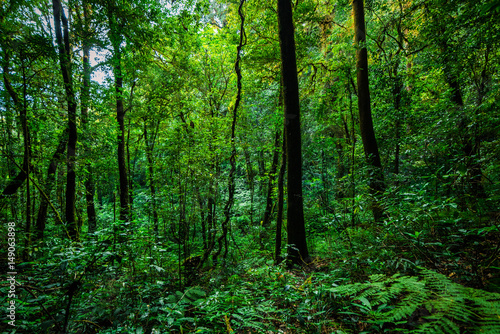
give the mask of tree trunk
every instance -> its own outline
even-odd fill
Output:
[[[68,107],[68,135],[67,158],[67,172],[66,195],[66,219],[68,226],[68,236],[75,241],[79,238],[75,218],[76,182],[75,162],[76,156],[77,131],[76,118],[76,111],[77,105],[73,88],[71,64],[71,54],[69,36],[68,22],[61,4],[60,0],[52,0],[53,8],[54,24],[59,55],[60,68],[63,78]]]
[[[67,133],[67,129],[62,133],[62,134],[55,152],[54,153],[48,168],[47,173],[47,178],[45,184],[45,194],[48,199],[54,187],[56,179],[55,180],[55,175],[57,168],[65,150],[67,143],[68,136]],[[41,196],[41,201],[37,216],[35,238],[37,240],[42,240],[44,232],[46,221],[46,217],[49,203],[45,196]]]
[[[378,201],[378,197],[384,192],[385,186],[380,157],[372,121],[370,96],[368,74],[368,61],[366,44],[366,36],[363,0],[352,0],[353,9],[355,36],[355,44],[357,45],[356,56],[357,83],[358,97],[358,107],[359,111],[361,135],[365,154],[369,167],[370,165],[369,185],[371,194],[374,198],[372,205],[372,209],[375,221],[378,222],[384,218],[384,213]]]
[[[94,233],[97,229],[97,219],[94,199],[95,193],[95,187],[93,177],[93,170],[91,162],[88,160],[91,154],[89,129],[88,124],[88,113],[90,101],[91,66],[90,63],[90,46],[89,36],[85,35],[83,42],[83,84],[81,94],[82,105],[81,109],[82,119],[82,127],[86,137],[83,142],[84,146],[84,154],[86,158],[85,167],[87,171],[86,177],[84,183],[85,188],[86,206],[88,225],[88,233]],[[90,34],[88,23],[89,22],[88,11],[88,4],[84,2],[84,14],[85,34]]]
[[[288,175],[287,182],[287,220],[288,242],[289,249],[288,252],[291,263],[302,263],[310,261],[307,245],[305,230],[305,226],[303,208],[302,185],[301,129],[300,117],[299,94],[295,48],[293,18],[291,0],[278,0],[278,24],[281,54],[282,71],[282,84],[284,104],[284,111],[286,134]]]
[[[112,62],[114,77],[116,108],[116,112],[118,127],[118,145],[117,150],[119,177],[119,186],[120,210],[119,219],[123,222],[128,222],[130,214],[129,195],[129,188],[125,150],[125,126],[124,122],[125,116],[125,112],[123,100],[123,77],[121,61],[121,52],[120,47],[122,40],[120,33],[120,28],[116,21],[113,5],[108,7],[109,31],[109,36],[113,49]]]

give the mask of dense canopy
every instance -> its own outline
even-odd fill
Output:
[[[7,314],[0,327],[3,333],[383,333],[499,333],[500,327],[500,1],[444,0],[275,0],[51,0],[13,0],[0,2],[0,217],[2,234],[0,265],[8,280],[0,288]]]

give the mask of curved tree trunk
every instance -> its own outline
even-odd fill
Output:
[[[370,191],[374,199],[372,205],[372,209],[375,221],[378,222],[384,218],[384,212],[378,201],[378,197],[382,194],[385,189],[385,185],[379,152],[374,130],[372,117],[368,75],[368,61],[366,44],[366,36],[364,10],[363,0],[353,0],[352,4],[353,8],[355,36],[355,44],[357,45],[356,56],[357,81],[358,97],[358,105],[360,121],[360,127],[365,156],[370,167],[369,183]]]
[[[47,178],[45,184],[45,196],[41,196],[41,201],[37,216],[36,225],[35,240],[42,240],[45,228],[47,212],[49,204],[47,199],[50,195],[55,184],[55,174],[60,161],[64,153],[67,143],[68,136],[67,135],[67,129],[65,129],[61,136],[59,143],[54,153],[48,168],[47,173]]]

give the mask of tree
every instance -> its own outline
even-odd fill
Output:
[[[91,73],[92,71],[90,62],[91,36],[90,22],[89,12],[91,8],[90,4],[86,1],[83,1],[83,24],[79,23],[83,26],[83,37],[82,39],[83,57],[82,61],[83,65],[83,83],[81,89],[81,105],[82,129],[86,136],[83,141],[84,148],[84,152],[86,160],[85,165],[87,172],[84,183],[86,200],[88,232],[91,233],[95,232],[97,228],[97,221],[95,205],[94,201],[95,189],[92,163],[88,160],[91,153],[90,145],[89,126],[89,116]],[[79,15],[79,20],[82,21]]]
[[[290,0],[278,0],[277,13],[278,11],[278,24],[281,54],[282,83],[284,107],[284,115],[288,171],[287,180],[287,214],[288,252],[290,261],[297,264],[306,263],[310,261],[307,245],[303,207],[302,182],[302,160],[300,110],[298,81],[295,49],[294,30],[292,8]]]
[[[77,130],[76,117],[77,102],[74,91],[71,64],[71,51],[70,46],[68,21],[64,13],[60,0],[52,0],[53,7],[54,25],[59,55],[60,68],[63,79],[68,107],[68,124],[67,169],[66,200],[66,219],[68,226],[68,236],[75,241],[79,238],[75,218],[76,181],[75,161],[76,157]]]
[[[368,58],[366,44],[366,32],[363,0],[353,0],[352,5],[353,9],[356,51],[356,61],[359,119],[362,140],[366,159],[370,167],[370,176],[369,185],[371,193],[375,198],[372,204],[372,209],[375,221],[378,222],[382,220],[384,216],[383,210],[380,205],[377,199],[383,192],[385,188],[380,156],[372,121],[370,94],[368,72]]]
[[[130,205],[129,186],[126,159],[125,150],[125,120],[124,95],[123,82],[122,59],[122,49],[123,36],[121,32],[123,28],[119,21],[117,4],[110,0],[107,5],[107,14],[109,29],[108,35],[112,46],[112,65],[114,77],[114,81],[116,108],[116,117],[118,125],[118,141],[117,154],[118,160],[119,182],[120,214],[120,220],[126,222],[130,219]]]

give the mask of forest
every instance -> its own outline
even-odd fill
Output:
[[[500,0],[106,0],[0,0],[0,203],[1,333],[53,334],[268,333],[500,333]]]

